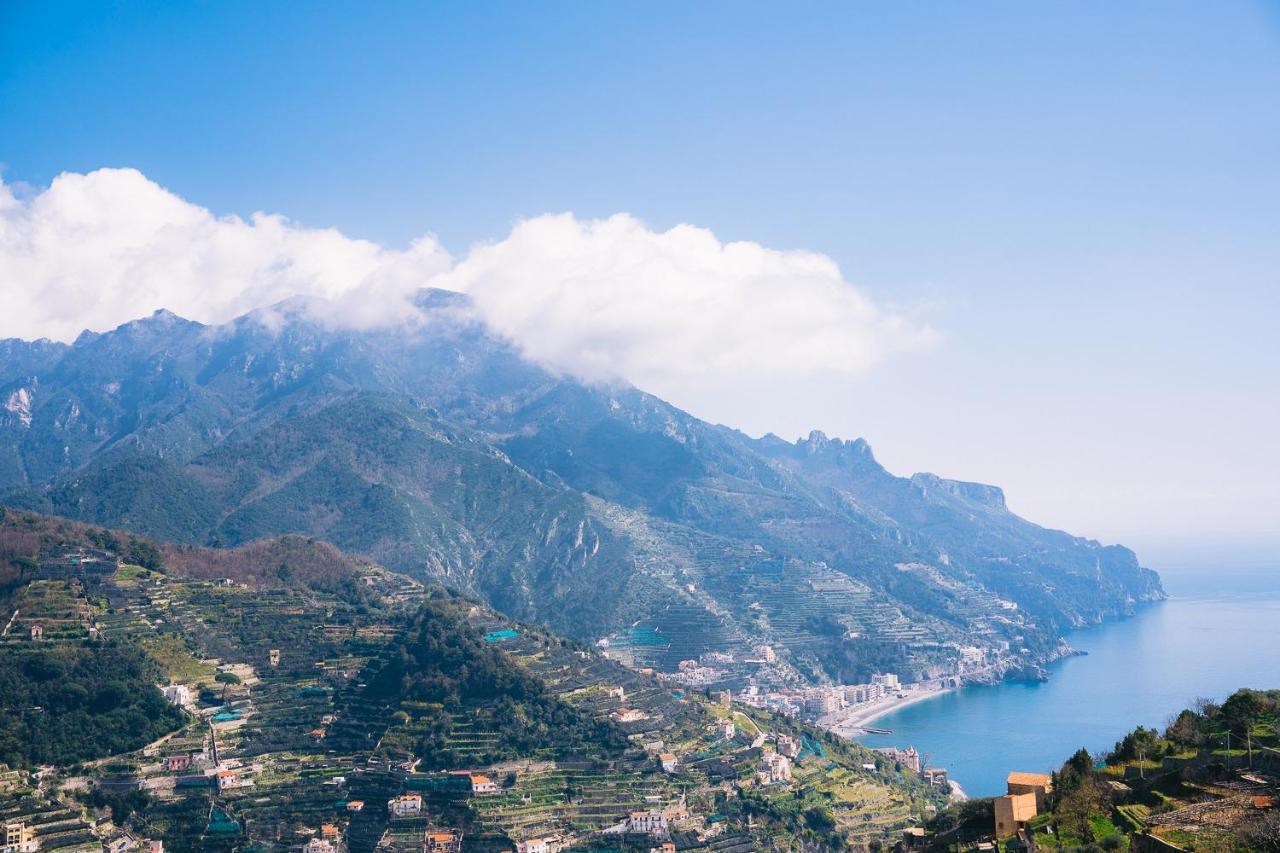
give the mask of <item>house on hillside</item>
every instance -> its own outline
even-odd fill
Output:
[[[497,783],[488,776],[476,774],[472,774],[470,777],[471,790],[474,795],[485,795],[496,794],[500,791]]]
[[[457,831],[434,828],[428,828],[424,834],[422,847],[423,853],[461,853],[462,847],[462,833]]]
[[[0,849],[8,853],[35,853],[39,847],[39,842],[36,838],[35,829],[24,822],[5,823],[2,837],[4,844]]]
[[[799,739],[785,734],[778,734],[775,739],[776,748],[778,753],[789,758],[794,758],[799,755],[801,747]]]
[[[792,781],[792,763],[790,759],[776,752],[770,752],[765,754],[757,764],[756,769],[756,776],[759,784],[766,785]]]
[[[666,814],[658,810],[651,810],[644,812],[634,812],[630,814],[627,823],[627,831],[633,833],[643,833],[658,837],[665,837],[669,831],[669,821]]]
[[[30,629],[30,638],[33,642],[37,642],[43,640],[44,634],[44,630],[42,626],[38,624],[33,624]]]
[[[1052,792],[1052,778],[1045,774],[1014,771],[1007,776],[1007,793],[1012,795],[1030,793],[1035,795],[1036,804],[1038,811],[1044,811],[1047,806],[1048,795]]]
[[[643,710],[622,708],[612,712],[611,717],[615,722],[622,723],[627,723],[641,721],[647,719],[647,715]]]
[[[994,818],[996,839],[1010,838],[1017,835],[1029,821],[1046,808],[1047,798],[1052,789],[1052,778],[1046,774],[1011,772],[1007,778],[1007,794],[994,800]]]
[[[995,834],[998,839],[1012,838],[1024,829],[1029,821],[1038,814],[1034,793],[1023,793],[1021,794],[1008,794],[994,799],[994,812]]]
[[[659,757],[662,769],[665,773],[674,773],[678,767],[678,757],[672,753],[662,753]]]
[[[390,816],[394,818],[407,817],[413,817],[421,814],[423,807],[423,798],[417,794],[406,794],[388,800],[388,811]]]
[[[214,776],[217,789],[220,792],[231,789],[243,787],[251,787],[252,783],[243,779],[238,771],[231,769],[221,769],[216,771]]]
[[[552,849],[552,839],[544,838],[536,838],[521,841],[516,844],[516,853],[551,853]]]

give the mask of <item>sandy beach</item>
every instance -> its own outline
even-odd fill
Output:
[[[861,704],[849,707],[823,717],[817,721],[818,725],[843,736],[852,738],[865,733],[865,729],[878,719],[892,712],[907,706],[936,697],[954,688],[943,687],[933,684],[919,684],[906,686],[896,693],[873,702]]]
[[[816,724],[839,735],[852,739],[865,733],[866,728],[882,717],[901,708],[936,697],[956,688],[944,687],[934,684],[909,685],[894,694],[874,702],[853,706],[819,719]],[[951,779],[950,802],[961,802],[969,797],[955,780]]]

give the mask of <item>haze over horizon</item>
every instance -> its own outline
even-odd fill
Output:
[[[379,23],[336,10],[304,17],[284,8],[9,6],[0,11],[0,315],[0,336],[73,338],[79,326],[102,330],[160,307],[211,323],[301,292],[337,300],[343,322],[372,328],[392,320],[413,288],[428,284],[471,292],[491,324],[542,363],[592,379],[622,377],[706,419],[792,439],[811,430],[867,439],[886,468],[1000,484],[1013,510],[1038,523],[1135,547],[1146,563],[1205,562],[1228,546],[1263,563],[1280,543],[1280,450],[1277,446],[1280,295],[1280,19],[1266,3],[1019,9],[980,22],[957,8],[909,25],[894,9],[828,10],[803,22],[722,5],[646,10],[510,9],[502,24],[477,13],[402,7]]]

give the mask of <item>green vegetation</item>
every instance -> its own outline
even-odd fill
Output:
[[[451,733],[455,715],[466,713],[471,728],[492,732],[483,753],[471,756],[486,764],[512,757],[547,750],[558,756],[582,755],[600,758],[617,757],[627,746],[626,736],[608,723],[596,720],[549,694],[540,682],[513,664],[507,656],[466,623],[458,609],[474,606],[470,601],[436,597],[423,604],[400,641],[389,649],[390,660],[369,683],[370,696],[383,699],[400,698],[428,710],[427,731],[417,750],[426,767],[447,768],[459,760]]]
[[[214,680],[217,674],[216,667],[195,657],[184,639],[176,634],[162,634],[144,638],[139,641],[140,648],[155,662],[166,680],[172,683],[194,684]]]
[[[153,684],[160,674],[155,664],[133,645],[115,641],[107,644],[34,650],[5,649],[0,655],[0,762],[21,768],[41,764],[72,764],[134,749],[182,726],[186,715],[168,703]]]
[[[314,834],[323,823],[336,824],[349,851],[372,851],[380,843],[418,845],[426,823],[463,830],[469,851],[498,851],[537,834],[574,834],[579,848],[651,849],[652,838],[596,835],[636,811],[670,809],[681,832],[726,850],[829,848],[886,841],[942,803],[941,793],[889,769],[864,770],[876,757],[863,748],[794,721],[744,706],[720,707],[699,691],[677,690],[535,625],[512,622],[469,596],[424,586],[300,536],[219,551],[149,541],[164,561],[152,570],[133,563],[105,572],[77,568],[67,577],[15,580],[2,603],[33,615],[48,630],[41,641],[27,637],[25,620],[0,646],[29,702],[62,701],[52,675],[103,717],[101,724],[68,715],[78,731],[21,732],[15,739],[61,745],[64,754],[9,757],[11,761],[52,763],[44,790],[14,802],[0,793],[0,811],[7,817],[57,815],[41,844],[51,850],[102,841],[84,809],[102,809],[142,837],[163,838],[168,851],[284,849]],[[41,556],[94,541],[129,541],[78,523],[7,511],[0,532],[14,547],[8,566],[28,558],[41,571]],[[803,743],[789,782],[759,785],[755,766],[783,734]],[[424,795],[423,818],[389,821],[386,800],[407,791]],[[199,714],[191,718],[159,698],[154,683],[185,683]],[[722,717],[737,720],[740,734],[726,741],[711,724]],[[473,794],[469,775],[488,774],[498,789]],[[663,772],[656,755],[665,750],[680,756],[675,772]],[[157,709],[162,719],[150,728],[133,715]],[[40,724],[14,714],[14,725]]]

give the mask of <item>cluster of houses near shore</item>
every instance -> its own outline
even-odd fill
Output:
[[[889,696],[898,694],[902,686],[898,675],[891,673],[878,673],[873,675],[870,682],[859,684],[812,687],[798,690],[780,690],[764,692],[752,685],[736,698],[742,703],[792,717],[816,719],[849,707],[875,702]]]

